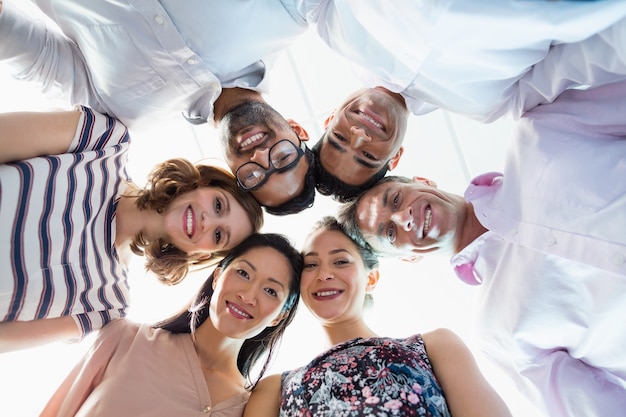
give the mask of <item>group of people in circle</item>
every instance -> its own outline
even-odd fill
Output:
[[[625,158],[623,111],[626,107],[625,4],[619,1],[506,3],[447,1],[436,5],[323,0],[307,2],[240,2],[209,5],[200,2],[35,0],[52,23],[35,19],[11,1],[0,1],[0,58],[17,78],[36,83],[47,93],[61,94],[75,108],[65,111],[0,114],[0,219],[4,259],[0,289],[0,351],[5,352],[99,332],[88,353],[78,362],[41,412],[45,416],[106,415],[212,415],[351,416],[363,415],[506,416],[512,413],[483,375],[465,343],[450,330],[440,329],[399,339],[377,335],[365,322],[363,302],[379,281],[379,256],[417,257],[436,251],[450,252],[455,273],[469,285],[485,285],[485,334],[510,355],[513,370],[540,388],[559,375],[540,405],[551,415],[573,415],[576,408],[611,416],[626,402],[626,369],[620,368],[620,353],[581,349],[589,335],[567,330],[544,343],[547,330],[538,317],[555,326],[572,323],[567,313],[576,310],[590,335],[620,315],[624,270]],[[473,180],[464,196],[444,192],[431,179],[388,176],[404,155],[403,143],[409,114],[420,115],[438,108],[448,109],[486,122],[506,114],[518,119],[503,174],[490,172]],[[351,94],[327,117],[322,137],[309,149],[309,133],[296,121],[284,118],[262,97],[272,56],[313,26],[329,46],[360,67],[366,87]],[[133,129],[181,116],[193,123],[214,122],[228,170],[175,158],[156,164],[143,187],[131,181],[126,167]],[[192,269],[208,267],[212,270],[192,301],[175,316],[147,325],[125,319],[132,291],[128,284],[128,259],[132,255],[144,256],[146,269],[167,285],[177,285]],[[301,300],[320,322],[330,348],[300,368],[277,375],[264,375],[286,328],[293,320]],[[262,232],[264,214],[286,216],[312,207],[316,191],[344,204],[336,214],[318,220],[300,251],[285,236]],[[614,290],[592,295],[583,307],[579,298],[561,299],[561,294],[593,293],[599,282]],[[577,169],[583,161],[615,187],[597,190],[594,176]],[[507,309],[504,295],[523,299],[518,308]],[[601,393],[600,398],[580,401],[582,391]],[[503,23],[508,23],[506,40],[496,36]],[[525,366],[529,363],[546,373],[537,376]],[[613,347],[626,336],[616,331]],[[580,388],[570,388],[574,375]]]

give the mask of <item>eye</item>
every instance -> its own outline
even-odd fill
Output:
[[[346,138],[336,132],[333,132],[336,138],[341,142],[347,142]]]
[[[342,265],[349,264],[350,262],[349,260],[345,259],[340,259],[333,262],[337,265]]]
[[[398,192],[394,194],[392,200],[393,207],[396,208],[399,206],[401,200],[400,197],[401,197],[399,192]]]
[[[238,275],[239,275],[245,279],[250,279],[250,277],[248,273],[245,269],[237,269],[236,271]]]
[[[264,291],[270,295],[274,297],[278,297],[278,292],[272,288],[266,288]]]
[[[367,152],[363,152],[363,154],[367,159],[375,161],[378,161],[378,158],[374,157],[374,156]]]
[[[388,241],[392,244],[394,243],[396,238],[395,235],[395,225],[393,224],[391,224],[387,230],[386,236]]]
[[[311,269],[317,266],[317,264],[316,263],[311,261],[312,262],[305,262],[304,267],[304,269]]]
[[[220,229],[216,229],[214,235],[214,239],[216,243],[217,244],[219,244],[221,242],[222,238],[222,232]]]
[[[221,199],[217,198],[215,200],[215,211],[218,215],[221,211],[223,206]]]

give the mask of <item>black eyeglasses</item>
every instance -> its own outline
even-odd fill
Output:
[[[304,142],[300,141],[300,148],[287,139],[282,139],[269,148],[269,156],[270,168],[267,170],[256,162],[248,162],[240,166],[237,170],[235,175],[239,186],[243,189],[249,191],[255,190],[262,186],[273,173],[278,172],[283,172],[295,166],[304,154]]]

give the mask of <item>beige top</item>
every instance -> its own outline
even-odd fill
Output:
[[[124,319],[118,319],[105,326],[91,348],[67,377],[45,407],[41,416],[117,416],[184,417],[188,416],[237,417],[241,416],[248,398],[248,393],[234,396],[218,404],[213,405],[190,334],[176,334],[144,324],[140,325]]]

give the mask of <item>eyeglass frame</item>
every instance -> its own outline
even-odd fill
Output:
[[[254,161],[249,161],[241,165],[235,172],[235,176],[238,186],[245,191],[253,191],[258,189],[265,184],[270,176],[276,172],[284,172],[295,166],[305,154],[306,144],[302,140],[298,138],[300,143],[298,147],[290,140],[285,138],[278,141],[269,148],[268,153],[268,160],[270,165],[269,169],[266,169],[258,163]],[[286,142],[285,141],[290,143],[297,151],[297,155],[295,160],[285,166],[280,168],[276,168],[270,157],[272,149],[282,142]],[[238,175],[239,171],[245,166],[251,164],[256,165],[264,171],[265,175],[259,184],[249,188],[243,185],[243,183],[239,180]]]

